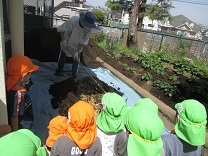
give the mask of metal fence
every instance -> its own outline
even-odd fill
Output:
[[[167,34],[163,34],[151,32],[147,32],[143,48],[144,53],[145,52],[155,52],[159,50],[162,50],[169,53],[173,55],[177,55],[177,53],[183,52],[185,56],[191,59],[201,59],[205,60],[208,65],[208,42],[200,40],[196,40],[182,37],[178,36],[175,36]]]
[[[163,51],[168,53],[172,55],[173,56],[182,56],[193,60],[198,59],[199,59],[205,62],[204,63],[208,64],[208,41],[189,39],[191,38],[185,38],[181,36],[177,36],[175,35],[162,33],[156,32],[143,31],[141,32],[146,33],[144,40],[140,42],[144,42],[142,51],[145,52],[152,52],[152,53],[163,50]],[[123,37],[123,33],[126,28],[116,27],[100,26],[101,30],[107,35],[109,35],[113,36],[118,39],[118,43],[122,43]],[[139,43],[141,39],[139,37]],[[139,30],[138,33],[140,33]]]
[[[53,26],[53,1],[55,0],[24,0],[24,17],[25,27],[25,31],[29,31],[35,28],[44,27],[49,28],[47,27],[52,28]]]
[[[167,34],[156,32],[141,31],[146,33],[146,34],[142,51],[145,52],[155,52],[163,50],[163,51],[168,53],[174,56],[176,56],[180,53],[184,53],[184,57],[192,59],[200,59],[204,61],[204,63],[208,64],[208,41],[189,39],[191,38],[185,38],[181,36],[171,35],[173,34]],[[120,27],[122,26],[116,27],[112,27],[108,26],[100,25],[98,31],[98,32],[102,32],[109,36],[116,38],[117,39],[112,41],[116,43],[114,44],[121,44],[123,39],[124,31],[127,27]],[[64,22],[63,21],[62,22],[60,18],[58,23],[60,24]],[[93,33],[96,33],[96,30],[93,30]],[[57,25],[57,20],[56,23]]]
[[[30,31],[36,28],[45,27],[47,28],[48,27],[52,28],[53,26],[53,11],[54,5],[53,7],[54,2],[53,1],[55,0],[24,0],[24,31]],[[4,23],[4,27],[5,33],[9,33],[9,21],[8,12],[9,8],[8,4],[8,0],[3,0],[3,5]]]

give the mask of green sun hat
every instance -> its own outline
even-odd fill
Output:
[[[190,100],[185,100],[182,102],[175,105],[176,110],[180,117],[180,118],[179,122],[175,125],[175,131],[178,137],[185,141],[194,146],[204,145],[205,143],[206,135],[206,131],[207,115],[205,107],[199,102],[197,100],[189,99]]]
[[[164,128],[164,124],[163,123],[157,114],[146,108],[139,107],[135,106],[127,112],[124,119],[124,123],[127,129],[130,133],[128,139],[127,148],[128,156],[157,156],[161,156],[163,146],[163,142],[161,138],[162,132]]]
[[[102,98],[102,101],[103,109],[99,115],[98,116],[96,121],[97,125],[99,128],[100,129],[106,133],[116,133],[121,131],[124,130],[124,126],[122,118],[122,109],[126,107],[126,103],[124,98],[116,93],[105,93]]]
[[[0,155],[11,156],[46,156],[46,152],[44,148],[45,147],[41,147],[41,141],[34,133],[29,130],[25,129],[23,129],[13,132],[10,133],[1,138],[0,139]]]
[[[155,112],[156,113],[158,113],[158,106],[149,98],[141,98],[140,100],[136,102],[135,106],[143,107]]]

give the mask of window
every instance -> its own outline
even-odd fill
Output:
[[[152,24],[148,24],[148,27],[154,27],[154,25]]]

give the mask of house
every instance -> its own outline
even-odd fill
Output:
[[[87,11],[88,9],[87,7],[86,9],[85,2],[87,0],[70,0],[66,1],[62,0],[54,0],[54,15],[53,24],[55,27],[60,25],[65,21],[69,19],[70,17],[75,16],[79,16],[80,12],[83,11]]]
[[[202,39],[207,42],[208,42],[208,30],[204,30],[202,33]]]
[[[147,16],[143,18],[143,20],[142,29],[146,30],[161,31],[161,26],[167,26],[167,27],[169,26],[169,22],[168,20],[160,21],[156,20],[152,20]],[[129,24],[129,13],[123,10],[122,13],[120,21],[121,21],[121,24]]]
[[[183,15],[173,16],[173,20],[172,23],[171,21],[169,26],[161,26],[161,31],[165,32],[172,33],[179,35],[183,35],[182,36],[194,39],[202,39],[202,32],[201,27]]]
[[[64,16],[68,16],[69,18],[73,16],[78,16],[80,12],[81,11],[86,10],[88,9],[84,7],[85,0],[70,0],[66,1],[62,0],[55,0],[54,3],[54,16],[58,16],[60,17]]]

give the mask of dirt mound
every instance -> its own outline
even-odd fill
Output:
[[[101,99],[104,93],[94,81],[89,77],[85,77],[75,82],[74,80],[70,78],[64,81],[56,83],[50,86],[49,92],[53,97],[51,101],[53,108],[59,108],[59,111],[61,115],[66,116],[68,115],[68,108],[78,101],[82,100],[91,104],[95,106],[96,113],[100,113],[99,112],[101,108],[99,104],[101,103]],[[119,88],[115,89],[104,82],[95,77],[93,77],[100,85],[106,92],[115,92],[119,94],[120,96],[123,93],[119,92]]]

